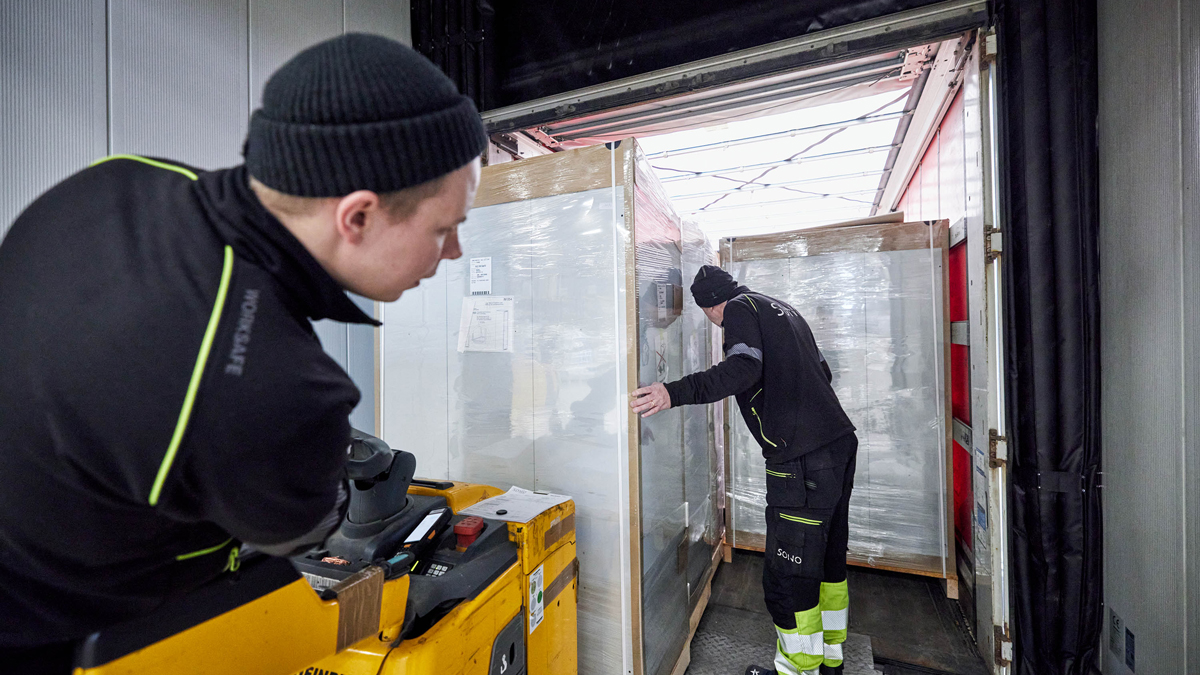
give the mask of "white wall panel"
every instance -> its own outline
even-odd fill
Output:
[[[0,239],[20,212],[44,190],[107,153],[106,117],[105,30],[105,0],[9,0],[0,4],[0,195]]]
[[[249,0],[250,48],[250,85],[252,110],[260,107],[263,86],[276,69],[300,51],[324,40],[342,34],[344,23],[342,0]]]
[[[344,20],[346,32],[364,32],[382,35],[394,39],[411,46],[411,4],[409,0],[344,0]]]
[[[1103,0],[1099,3],[1099,97],[1102,414],[1104,485],[1104,579],[1107,612],[1103,654],[1105,674],[1200,672],[1196,641],[1197,591],[1196,532],[1196,488],[1200,367],[1196,355],[1200,344],[1200,275],[1196,270],[1200,241],[1197,231],[1197,129],[1196,3],[1185,0],[1144,0],[1133,13],[1126,2]],[[1127,636],[1132,636],[1135,669],[1127,667]],[[1113,614],[1122,620],[1120,632],[1114,631]]]
[[[1184,570],[1188,603],[1186,610],[1186,672],[1200,672],[1200,556],[1196,553],[1200,545],[1200,469],[1200,374],[1200,265],[1200,170],[1200,2],[1180,0],[1180,126],[1182,219],[1183,239],[1183,307],[1187,308],[1184,325],[1184,361],[1186,401],[1185,414],[1185,437],[1187,444],[1184,460],[1185,470],[1183,481],[1185,498],[1187,557]]]
[[[248,93],[247,8],[246,0],[177,0],[167,3],[150,0],[111,0],[109,12],[110,38],[111,147],[113,152],[158,156],[209,169],[235,165],[241,161],[240,152],[247,128]]]

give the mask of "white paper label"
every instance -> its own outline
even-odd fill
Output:
[[[544,587],[543,582],[543,567],[539,566],[530,576],[529,585],[529,633],[532,634],[541,623],[544,615],[543,600]]]
[[[480,501],[473,505],[459,511],[459,515],[471,515],[510,522],[523,523],[529,522],[548,509],[570,500],[568,496],[550,493],[534,492],[514,485],[509,491],[500,495]]]
[[[470,258],[470,295],[490,295],[492,291],[492,257]]]
[[[513,352],[514,326],[514,296],[473,296],[464,298],[460,320],[458,347],[458,352]]]

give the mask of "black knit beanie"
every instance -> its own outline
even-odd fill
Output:
[[[363,188],[385,194],[432,180],[464,166],[484,151],[487,139],[478,113],[471,100],[458,92],[454,83],[428,60],[403,44],[380,36],[351,33],[322,42],[296,55],[273,74],[264,87],[262,108],[252,114],[244,154],[248,173],[269,187],[289,195],[309,197],[338,197]]]
[[[732,299],[738,295],[750,290],[743,286],[739,286],[729,273],[719,267],[711,265],[703,265],[697,273],[691,287],[691,291],[697,305],[705,308],[714,306]]]

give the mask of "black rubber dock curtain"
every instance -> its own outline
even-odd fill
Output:
[[[1010,536],[1013,672],[1019,674],[1078,674],[1094,672],[1102,618],[1101,513],[1097,476],[1100,462],[1099,291],[1098,280],[1097,13],[1095,0],[1000,0],[996,8],[999,43],[1000,164],[1005,312],[1006,381],[1010,472]]]

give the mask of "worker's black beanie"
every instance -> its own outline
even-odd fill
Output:
[[[705,308],[714,306],[732,299],[741,293],[748,292],[746,287],[738,285],[731,275],[722,268],[711,265],[704,265],[699,269],[691,286],[691,291],[697,305]]]
[[[487,139],[478,113],[471,100],[458,92],[454,83],[427,59],[400,43],[380,36],[348,34],[318,44],[296,55],[276,71],[265,85],[262,106],[251,117],[244,155],[249,173],[267,186],[286,194],[309,197],[338,197],[363,188],[383,194],[423,183],[462,167],[483,152]]]

